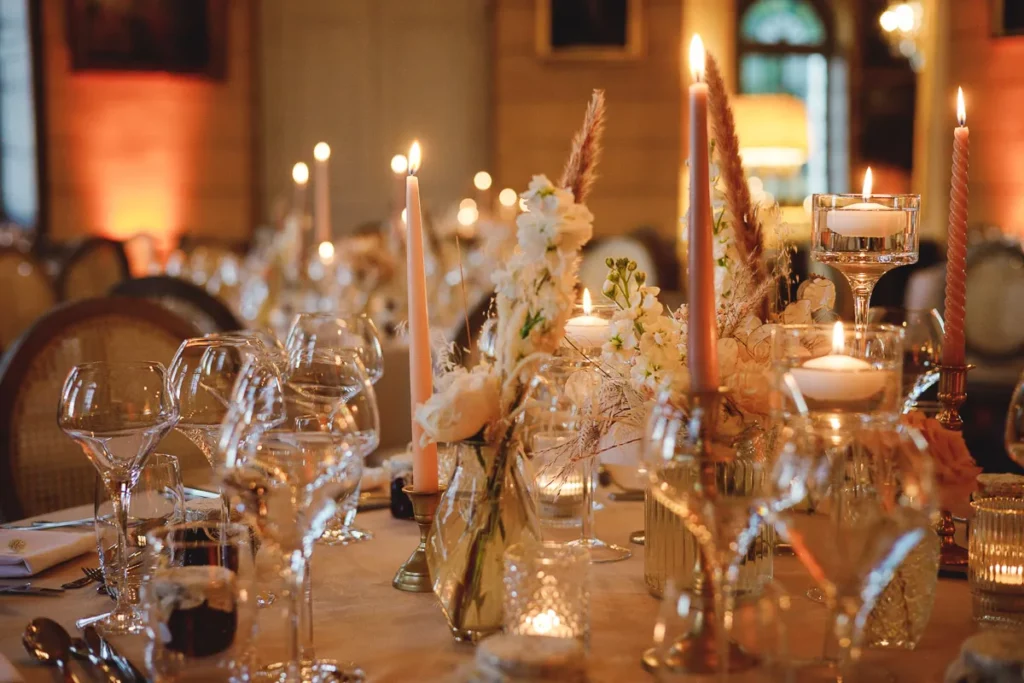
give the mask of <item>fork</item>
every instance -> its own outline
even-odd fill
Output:
[[[95,582],[103,582],[102,571],[98,568],[88,568],[82,568],[84,576],[69,582],[62,584],[61,588],[66,589],[76,589],[81,588]]]

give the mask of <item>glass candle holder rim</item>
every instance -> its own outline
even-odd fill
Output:
[[[179,549],[195,549],[209,547],[213,545],[221,546],[241,538],[248,543],[250,539],[250,530],[246,525],[235,522],[223,524],[219,521],[203,520],[198,520],[167,525],[150,531],[146,534],[146,545],[157,550],[162,547],[172,546]],[[214,528],[228,534],[227,539],[221,538],[209,538],[201,540],[175,540],[168,542],[168,538],[175,532],[187,531],[205,528]]]
[[[506,561],[517,563],[530,562],[537,565],[548,566],[571,564],[585,560],[589,551],[584,547],[551,540],[520,542],[507,547],[504,554]]]
[[[970,501],[970,505],[975,512],[982,512],[987,514],[1004,515],[1018,517],[1024,517],[1024,499],[1010,496],[993,496]]]
[[[863,210],[893,210],[897,208],[905,210],[919,210],[921,195],[916,193],[896,193],[892,194],[878,193],[872,193],[866,196],[862,192],[856,193],[812,193],[812,207],[829,209],[846,210],[847,206],[823,205],[819,203],[819,198],[828,198],[846,200],[852,200],[851,203],[864,202],[871,203],[894,202],[901,199],[909,200],[915,206],[891,207],[883,207],[879,209],[859,209]]]
[[[596,299],[592,296],[592,303],[588,312],[581,301],[574,302],[570,318],[585,316],[590,316],[610,320],[613,314],[619,310],[619,306],[613,302]],[[598,296],[604,298],[603,293]]]
[[[860,340],[868,338],[889,335],[897,337],[902,341],[905,336],[905,327],[887,323],[869,323],[859,326],[852,322],[842,321],[844,342],[848,340]],[[830,323],[802,323],[798,324],[784,323],[776,323],[772,330],[772,337],[780,333],[814,332],[830,338],[834,332],[835,321]]]

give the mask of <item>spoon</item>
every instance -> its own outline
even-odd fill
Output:
[[[112,662],[125,676],[127,681],[146,681],[145,676],[106,642],[93,625],[89,625],[81,630],[90,650],[104,660]]]
[[[103,672],[107,679],[111,683],[124,683],[124,679],[120,676],[96,653],[92,651],[83,638],[75,638],[71,640],[71,651],[75,656],[88,661],[96,668]]]
[[[78,683],[78,680],[68,668],[68,661],[70,656],[71,642],[70,636],[64,628],[51,619],[45,618],[36,618],[28,625],[23,635],[23,643],[27,651],[39,661],[48,664],[57,666],[61,673],[63,680],[67,683]]]

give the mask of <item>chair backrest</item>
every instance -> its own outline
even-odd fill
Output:
[[[968,351],[979,360],[988,361],[1019,359],[1024,352],[1024,318],[1021,314],[1021,303],[1024,298],[1024,251],[1020,242],[999,240],[982,242],[972,246],[968,253],[966,268],[966,283],[967,301],[965,325],[965,340]]]
[[[197,285],[171,276],[159,275],[126,280],[115,285],[110,291],[109,295],[148,299],[157,303],[192,323],[204,334],[237,330],[244,327],[226,305]]]
[[[33,322],[56,305],[56,292],[42,264],[31,255],[13,247],[0,248],[0,291],[4,294],[0,302],[0,350],[8,348]]]
[[[109,360],[154,360],[168,365],[181,341],[200,334],[191,324],[148,301],[119,298],[83,300],[58,307],[36,322],[0,359],[0,492],[0,513],[9,520],[92,502],[94,498],[94,469],[79,447],[59,429],[56,418],[60,392],[66,377],[72,367],[83,362]]]
[[[105,296],[112,286],[130,276],[130,269],[128,259],[122,242],[100,237],[91,237],[84,240],[72,249],[63,263],[57,278],[57,289],[62,301],[71,301]]]

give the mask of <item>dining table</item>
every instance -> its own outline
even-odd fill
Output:
[[[373,533],[374,539],[348,546],[317,546],[312,562],[314,642],[317,656],[358,663],[369,681],[467,681],[476,649],[470,644],[454,642],[434,594],[401,592],[391,586],[396,571],[416,546],[420,534],[415,522],[394,518],[387,509],[359,513],[356,524]],[[603,508],[596,513],[595,529],[600,538],[632,548],[632,556],[623,561],[591,565],[590,633],[587,654],[588,677],[591,682],[654,681],[641,665],[641,654],[651,646],[662,603],[649,593],[644,579],[644,546],[629,544],[630,533],[643,528],[643,502],[614,502],[603,495]],[[966,580],[939,578],[930,621],[916,649],[867,649],[864,659],[890,672],[892,680],[912,682],[942,681],[946,667],[957,657],[961,643],[978,628],[972,618],[970,592]],[[22,633],[31,619],[42,616],[52,618],[73,632],[76,619],[108,611],[112,603],[92,587],[66,591],[58,597],[0,595],[0,649],[27,683],[59,680],[56,670],[35,662],[22,645]],[[794,657],[819,655],[825,637],[828,609],[806,595],[813,581],[795,557],[777,554],[773,563],[774,585],[785,594],[789,608],[782,616],[788,652]],[[254,651],[259,663],[278,661],[283,654],[285,619],[280,599],[259,611]],[[35,585],[54,587],[82,575],[81,568],[97,566],[97,555],[90,553],[57,566],[32,579]],[[112,639],[114,646],[145,671],[145,637],[125,636]],[[47,514],[46,519],[73,519],[91,514],[91,506]],[[680,681],[703,680],[689,675]]]

